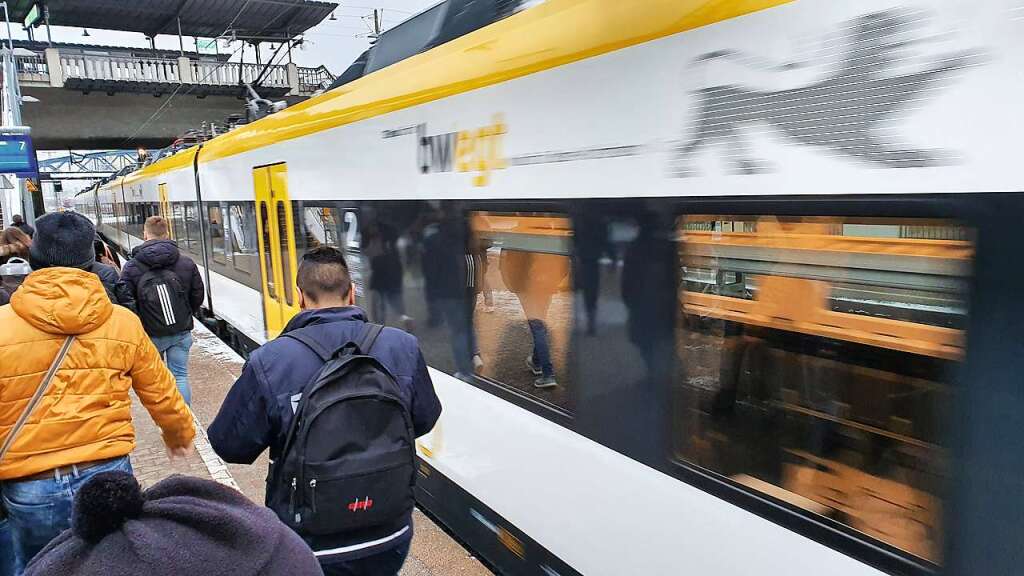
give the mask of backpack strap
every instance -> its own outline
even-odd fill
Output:
[[[365,323],[360,339],[357,345],[361,353],[365,355],[369,355],[372,348],[383,329],[383,326],[379,324],[369,323]]]
[[[338,349],[332,350],[325,347],[319,342],[301,329],[282,334],[283,337],[288,337],[301,343],[310,349],[326,363],[345,347],[355,344],[361,354],[368,355],[383,329],[382,325],[369,323],[365,323],[358,339],[347,342]]]
[[[297,341],[309,348],[319,357],[325,362],[331,359],[333,355],[333,351],[326,348],[318,341],[302,330],[296,330],[280,335]]]

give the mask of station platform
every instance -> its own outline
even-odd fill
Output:
[[[267,453],[250,466],[226,464],[214,453],[205,435],[204,423],[212,421],[229,389],[242,370],[243,359],[202,325],[197,323],[190,361],[190,379],[197,434],[195,442],[196,449],[189,458],[172,463],[167,457],[159,430],[138,401],[133,402],[133,414],[138,444],[130,459],[136,475],[143,487],[147,487],[172,474],[185,474],[212,479],[237,489],[257,503],[262,503],[264,498],[264,480],[267,468]],[[415,535],[410,554],[400,576],[485,576],[493,574],[429,518],[417,510],[414,517]]]

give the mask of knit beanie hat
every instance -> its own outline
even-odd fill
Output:
[[[237,491],[213,481],[183,476],[173,476],[158,483],[143,493],[134,477],[125,471],[100,472],[85,483],[75,496],[71,529],[64,532],[43,549],[27,566],[25,576],[59,575],[78,576],[178,576],[190,574],[215,574],[219,576],[322,576],[321,568],[313,553],[301,538],[281,522],[271,510],[253,503]]]
[[[95,262],[93,240],[95,233],[94,225],[84,216],[75,212],[48,213],[35,221],[36,231],[30,251],[30,263],[34,270],[50,267],[67,267],[87,269]]]

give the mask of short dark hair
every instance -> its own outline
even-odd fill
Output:
[[[24,222],[24,219],[22,215],[18,214],[14,214],[12,217],[12,222],[15,224],[20,224]]]
[[[347,298],[352,287],[352,283],[348,267],[343,253],[338,249],[328,246],[319,246],[305,253],[298,268],[296,283],[298,287],[306,297],[318,302],[325,296],[333,293],[337,294],[342,298]]]

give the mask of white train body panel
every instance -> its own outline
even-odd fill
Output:
[[[291,200],[478,199],[787,195],[892,194],[1021,190],[1018,133],[1024,122],[1024,12],[1018,0],[948,0],[920,5],[928,17],[910,59],[895,63],[891,75],[910,74],[945,54],[972,53],[972,63],[905,108],[884,127],[887,144],[937,152],[937,165],[917,168],[886,168],[819,146],[794,143],[768,121],[739,125],[749,155],[764,161],[764,174],[732,175],[729,146],[719,142],[690,157],[692,175],[678,176],[676,149],[692,138],[699,102],[696,89],[735,84],[764,92],[809,86],[836,65],[823,55],[824,65],[782,73],[729,62],[695,63],[703,53],[727,49],[778,64],[798,60],[842,33],[849,22],[868,12],[894,8],[889,0],[845,2],[802,0],[373,118],[213,160],[199,160],[202,201],[253,201],[253,167],[286,162]],[[584,574],[861,575],[882,573],[834,550],[650,468],[534,414],[439,371],[431,371],[445,410],[435,432],[422,439],[433,455],[421,454],[431,465]],[[384,132],[424,125],[427,136],[488,126],[498,117],[508,126],[501,149],[509,167],[490,171],[486,185],[474,185],[475,172],[420,173],[416,134],[384,138]],[[262,299],[258,291],[211,271],[212,311],[258,343],[265,342]],[[132,183],[124,189],[126,201],[157,201],[159,183],[166,183],[171,202],[195,201],[195,183],[191,166]],[[102,230],[126,247],[141,242],[107,226]],[[524,159],[547,154],[548,162],[529,164]],[[616,157],[600,157],[609,148],[623,153]],[[99,193],[113,194],[113,183]]]

